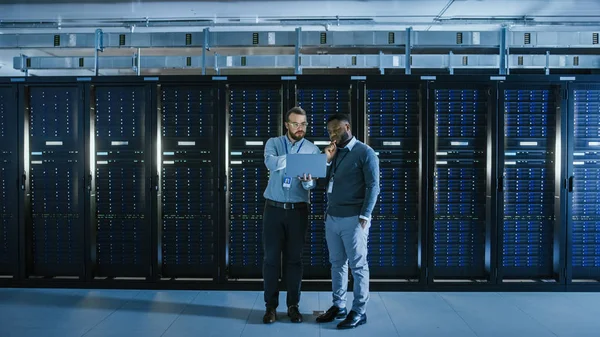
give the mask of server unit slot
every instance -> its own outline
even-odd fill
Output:
[[[0,87],[0,202],[0,275],[10,275],[15,276],[17,263],[17,235],[18,227],[17,204],[17,187],[14,183],[18,176],[17,171],[17,138],[16,125],[17,115],[15,93],[11,87]]]
[[[433,249],[433,279],[454,278],[481,278],[485,276],[484,260],[486,217],[486,165],[488,96],[484,90],[472,89],[436,89],[433,93],[433,101],[435,112],[435,139],[434,194]]]
[[[32,264],[27,273],[31,275],[48,276],[79,276],[83,270],[83,259],[84,231],[82,219],[82,203],[79,189],[81,180],[80,167],[83,163],[80,158],[81,152],[80,136],[78,128],[80,124],[79,91],[76,87],[29,87],[26,96],[29,115],[29,166],[30,214],[26,215],[30,223],[29,235],[31,260]]]
[[[144,87],[109,87],[99,86],[94,89],[95,123],[95,167],[96,191],[95,198],[97,223],[95,236],[96,240],[96,276],[122,277],[148,276],[150,268],[150,220],[147,214],[147,202],[150,189],[146,164],[148,156],[146,145],[146,93]]]
[[[296,90],[296,97],[297,105],[306,111],[308,124],[306,136],[322,150],[329,142],[329,137],[327,129],[327,121],[330,116],[337,113],[342,113],[350,115],[350,87],[330,86],[324,85],[320,86],[299,84]],[[309,224],[306,244],[303,253],[304,273],[306,278],[325,278],[330,277],[330,269],[329,256],[325,236],[325,221],[324,217],[327,199],[326,183],[319,183],[310,193],[311,206],[309,218]]]
[[[502,266],[502,277],[507,278],[551,278],[553,270],[554,212],[554,154],[556,121],[555,116],[556,109],[553,91],[549,89],[503,89],[504,131],[504,158],[502,244],[501,262]]]
[[[161,185],[162,273],[164,277],[180,277],[184,276],[207,277],[212,276],[215,259],[215,243],[216,239],[215,224],[217,204],[216,199],[214,138],[216,129],[213,106],[214,100],[212,88],[194,87],[178,87],[164,86],[161,90],[160,100],[161,112]]]
[[[573,184],[571,200],[572,204],[571,213],[571,261],[567,261],[572,264],[572,280],[579,280],[600,279],[600,90],[596,88],[576,89],[573,93],[574,130],[573,139]]]
[[[281,88],[277,86],[255,86],[231,85],[228,91],[229,127],[229,169],[228,173],[229,181],[228,195],[229,211],[229,278],[262,278],[263,251],[262,242],[262,221],[265,202],[263,194],[268,182],[269,173],[264,163],[264,146],[269,138],[279,136],[282,123],[282,101]]]
[[[368,259],[372,278],[418,278],[418,239],[419,213],[419,113],[417,89],[390,89],[368,89],[366,95],[367,130],[368,144],[377,152],[380,163],[380,196],[373,212],[369,238],[369,248]]]

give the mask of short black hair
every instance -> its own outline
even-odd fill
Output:
[[[350,124],[350,120],[348,115],[343,113],[337,113],[332,115],[328,118],[327,123],[331,122],[336,120],[342,122],[346,122]]]
[[[292,114],[296,114],[306,116],[306,114],[305,110],[299,107],[293,107],[286,113],[285,117],[285,121],[288,122],[289,120],[289,116]]]

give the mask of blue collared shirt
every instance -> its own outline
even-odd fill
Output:
[[[292,182],[290,188],[283,188],[286,168],[286,154],[296,153],[313,154],[321,153],[318,147],[306,139],[300,140],[292,143],[286,135],[270,138],[266,143],[264,152],[265,164],[270,174],[268,184],[263,196],[267,199],[279,202],[286,202],[293,203],[310,201],[309,194],[309,190],[314,188],[315,184],[314,180],[306,183],[302,182],[296,177],[291,177]]]

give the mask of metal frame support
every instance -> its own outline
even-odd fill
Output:
[[[24,54],[20,54],[20,63],[22,67],[23,67],[21,71],[25,74],[25,78],[29,76],[29,70],[27,66],[27,62],[28,56]]]
[[[451,50],[449,53],[448,63],[448,67],[449,73],[450,75],[454,75],[454,68],[452,62],[454,53]]]
[[[95,50],[94,55],[95,59],[94,72],[95,76],[99,76],[99,52],[103,52],[104,48],[103,43],[103,33],[102,29],[96,29],[95,34]]]
[[[546,62],[544,70],[545,70],[545,75],[549,75],[550,73],[550,51],[546,51],[546,55],[545,62]]]
[[[411,75],[411,53],[412,43],[411,39],[412,31],[412,27],[408,27],[406,30],[406,37],[405,58],[405,74],[409,75],[410,73]]]
[[[296,33],[295,56],[295,74],[299,75],[302,74],[302,71],[300,63],[300,50],[302,47],[302,38],[301,40],[302,32],[301,27],[298,27],[295,29]]]
[[[203,32],[204,40],[203,44],[202,61],[202,75],[206,75],[206,57],[207,51],[211,50],[210,49],[209,42],[209,28],[204,28]]]
[[[137,53],[134,53],[134,62],[135,66],[133,68],[134,71],[136,71],[136,75],[139,76],[141,75],[141,48],[137,48]]]
[[[381,75],[384,75],[385,73],[384,63],[383,56],[383,52],[381,51],[379,51],[379,70]]]
[[[500,31],[499,58],[499,74],[502,75],[506,75],[507,73],[507,59],[508,55],[507,50],[507,27],[502,27]]]

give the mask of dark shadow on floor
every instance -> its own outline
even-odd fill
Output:
[[[95,309],[133,311],[137,312],[170,314],[190,316],[222,318],[230,318],[245,321],[249,324],[262,324],[262,317],[264,313],[263,309],[254,310],[247,308],[238,308],[230,306],[225,306],[176,302],[170,302],[158,300],[143,299],[101,295],[86,293],[73,293],[68,290],[59,290],[55,293],[44,290],[18,290],[12,291],[0,291],[0,303],[7,305],[41,306],[50,308],[71,309]],[[284,308],[280,307],[278,311],[278,323],[291,323]],[[305,323],[315,323],[312,311],[308,312],[302,311]],[[202,296],[203,292],[199,292],[197,300]]]

